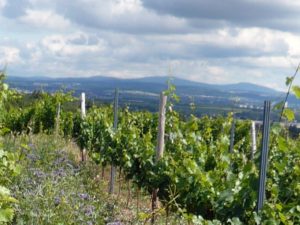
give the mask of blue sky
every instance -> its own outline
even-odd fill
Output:
[[[0,66],[8,64],[8,75],[27,76],[91,76],[98,75],[129,78],[168,74],[169,66],[171,66],[173,75],[178,77],[201,82],[218,83],[252,82],[281,90],[285,89],[284,85],[286,76],[291,76],[300,60],[300,2],[293,0],[223,0],[77,0],[0,0]]]

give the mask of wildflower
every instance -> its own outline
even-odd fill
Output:
[[[116,221],[116,222],[107,223],[107,225],[123,225],[120,221]]]
[[[31,169],[34,170],[33,173],[33,175],[40,179],[47,177],[46,176],[46,174],[42,171],[38,169]]]
[[[81,193],[80,195],[79,193],[79,197],[83,200],[88,200],[89,196],[89,195],[85,193]]]
[[[93,215],[95,210],[95,207],[90,205],[88,205],[84,210],[85,215],[88,216],[88,217]]]

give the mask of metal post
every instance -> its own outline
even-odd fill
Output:
[[[115,89],[114,106],[114,122],[113,127],[115,131],[117,130],[118,122],[118,100],[119,94],[118,89]],[[111,174],[110,179],[109,192],[110,194],[114,193],[114,185],[116,169],[112,162],[111,167]]]
[[[263,126],[262,147],[261,155],[260,160],[260,169],[259,184],[258,193],[257,208],[257,212],[261,210],[263,206],[264,202],[265,194],[266,176],[267,172],[267,166],[268,154],[269,142],[270,122],[270,116],[271,102],[269,101],[265,101],[264,104],[264,111]]]

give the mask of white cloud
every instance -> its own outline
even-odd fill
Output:
[[[62,56],[67,56],[72,57],[88,53],[96,53],[101,54],[105,49],[105,44],[103,40],[99,39],[98,39],[96,43],[90,44],[89,43],[89,38],[86,34],[82,33],[76,33],[65,36],[61,35],[53,35],[46,37],[41,41],[42,45],[46,50],[47,51],[55,55]]]
[[[70,21],[65,18],[62,16],[50,10],[41,10],[27,9],[24,16],[20,17],[19,20],[24,23],[34,26],[38,28],[46,28],[58,30],[62,30],[67,28],[70,27]]]
[[[5,7],[6,3],[6,0],[0,0],[0,10],[1,10]]]
[[[6,47],[0,46],[0,64],[18,64],[22,62],[21,58],[20,57],[20,50],[18,48],[12,47]]]

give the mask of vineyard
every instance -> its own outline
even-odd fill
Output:
[[[9,89],[2,74],[0,84],[0,125],[2,138],[0,148],[0,223],[9,224],[34,224],[33,213],[22,209],[23,201],[29,201],[24,194],[26,190],[22,186],[26,181],[24,173],[30,176],[38,171],[25,172],[29,162],[25,163],[25,155],[33,149],[46,157],[34,158],[34,168],[52,162],[47,168],[48,173],[36,174],[41,177],[35,182],[55,180],[58,186],[62,184],[49,169],[58,165],[68,165],[57,161],[57,156],[65,153],[57,151],[54,146],[50,150],[33,148],[30,144],[37,137],[49,138],[43,145],[61,140],[76,143],[80,151],[79,163],[70,162],[72,168],[76,167],[81,182],[89,187],[89,190],[97,189],[101,186],[104,193],[97,193],[97,198],[91,207],[99,212],[91,219],[87,216],[81,216],[81,223],[69,208],[70,219],[61,222],[57,217],[57,211],[53,210],[53,219],[49,221],[43,220],[35,224],[105,224],[114,221],[104,213],[105,210],[100,195],[114,196],[119,194],[122,184],[114,185],[118,181],[136,190],[140,199],[149,197],[152,203],[146,211],[141,210],[137,213],[139,220],[131,223],[174,224],[300,224],[300,138],[292,138],[285,127],[272,123],[268,134],[266,179],[262,209],[258,208],[259,190],[261,178],[261,154],[264,143],[264,127],[255,125],[255,139],[252,134],[253,130],[252,122],[237,120],[232,113],[225,117],[206,117],[198,118],[192,115],[184,117],[172,109],[177,99],[173,85],[162,94],[161,107],[158,114],[145,111],[131,111],[128,107],[118,108],[118,95],[117,90],[114,105],[92,106],[85,111],[84,105],[80,108],[79,101],[71,93],[57,92],[52,94],[40,92],[25,104],[27,96]],[[98,182],[83,177],[91,161],[97,169],[93,177],[100,177]],[[66,174],[61,176],[80,189],[80,184],[72,180],[75,172],[67,170]],[[54,208],[63,203],[54,196],[56,192],[48,188],[46,192],[54,202]],[[285,110],[283,114],[289,119],[293,116],[291,110]],[[72,200],[74,205],[87,196],[81,196]],[[162,216],[166,217],[165,221],[160,220]],[[81,210],[89,206],[82,205]],[[252,146],[257,145],[256,152]],[[109,187],[103,187],[107,182]],[[109,178],[105,181],[105,176]]]

